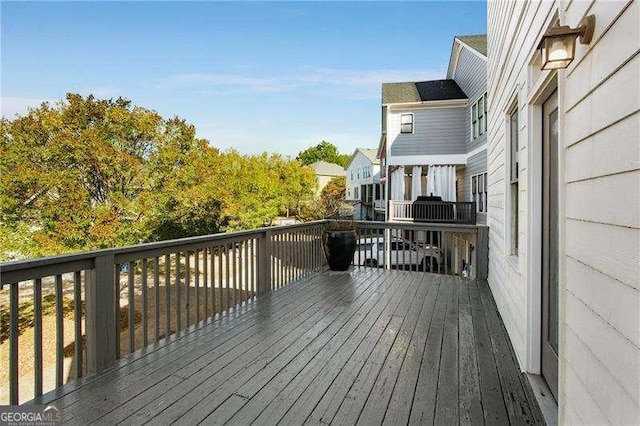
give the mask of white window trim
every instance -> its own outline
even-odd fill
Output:
[[[486,214],[488,211],[488,188],[487,181],[489,172],[485,171],[480,173],[476,174],[470,176],[469,180],[470,188],[470,201],[475,201],[473,190],[473,178],[476,178],[476,182],[479,182],[478,176],[483,176],[483,192],[478,192],[479,195],[483,197],[483,201],[482,205],[484,210],[480,210],[480,203],[476,201],[476,213],[481,213]],[[477,187],[479,186],[477,183]]]
[[[401,114],[400,115],[400,134],[414,134],[415,130],[415,120],[414,113],[403,113]],[[411,132],[403,132],[402,129],[402,117],[404,116],[411,116]]]
[[[520,193],[521,189],[520,185],[519,178],[513,182],[511,178],[512,164],[511,160],[513,148],[513,144],[511,132],[511,118],[515,111],[518,115],[518,126],[519,128],[520,110],[517,97],[514,98],[506,111],[505,120],[505,134],[506,138],[505,145],[505,179],[506,189],[505,193],[506,197],[505,220],[505,238],[506,236],[505,247],[507,256],[517,259],[520,251],[522,242],[519,237],[519,229],[522,223],[520,217],[518,217],[516,223],[518,229],[512,230],[514,201],[512,194],[512,185],[518,184],[517,203],[517,211],[514,213],[519,216],[520,205]],[[516,130],[518,138],[520,140],[520,133],[518,127]],[[514,242],[515,240],[516,246],[514,251]],[[516,156],[520,153],[516,151]],[[519,145],[522,141],[518,140]],[[518,166],[519,168],[519,161],[517,161]]]
[[[487,92],[485,92],[477,97],[474,102],[471,103],[469,111],[470,113],[470,137],[471,141],[478,139],[481,135],[486,135],[488,130],[488,111],[487,106],[488,100],[488,96]],[[474,136],[474,125],[473,112],[474,106],[478,112],[479,103],[481,99],[484,99],[483,110],[483,116],[478,115],[477,119],[478,125],[478,134]],[[480,125],[480,121],[481,117],[483,118],[482,125]]]

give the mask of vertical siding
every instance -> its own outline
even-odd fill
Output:
[[[490,252],[490,285],[518,357],[524,367],[528,347],[526,313],[530,305],[527,290],[531,284],[527,271],[528,258],[538,253],[527,253],[527,228],[532,206],[528,206],[529,191],[539,190],[540,182],[530,182],[528,156],[532,132],[529,120],[533,106],[527,104],[533,83],[528,80],[529,62],[547,22],[557,12],[562,23],[574,28],[585,14],[596,15],[596,30],[590,46],[576,45],[576,58],[567,70],[558,72],[561,154],[561,245],[559,398],[560,422],[572,423],[640,424],[640,168],[640,57],[640,2],[606,1],[580,2],[575,0],[550,2],[488,2],[488,88],[490,103],[488,148]],[[513,95],[517,95],[519,110],[520,169],[520,252],[517,258],[506,255],[505,209],[507,205],[505,173],[505,114]]]
[[[419,109],[411,111],[399,111],[391,112],[388,117],[388,141],[391,155],[427,155],[460,154],[466,152],[466,119],[466,108],[437,108]],[[414,134],[400,134],[400,115],[408,113],[414,113]]]
[[[477,99],[487,91],[487,62],[470,51],[465,46],[460,51],[455,73],[453,78],[466,94],[469,100],[469,106],[467,109],[467,127],[466,131],[467,137],[467,152],[471,151],[480,146],[486,143],[486,133],[473,140],[471,138],[471,106]]]

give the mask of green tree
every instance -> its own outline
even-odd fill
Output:
[[[297,157],[303,165],[308,165],[320,161],[324,161],[340,165],[345,168],[351,157],[347,154],[340,154],[338,148],[330,142],[323,141],[317,145],[300,152]]]
[[[105,100],[69,94],[65,101],[52,105],[45,103],[22,117],[0,121],[0,211],[0,252],[5,257],[29,257],[207,234],[225,231],[253,228],[270,224],[276,216],[292,211],[299,212],[302,206],[312,199],[316,183],[315,175],[298,161],[266,153],[250,156],[233,151],[221,152],[196,136],[196,128],[177,116],[166,120],[153,111],[133,106],[127,99]]]
[[[29,229],[38,249],[25,255],[53,254],[84,249],[117,246],[143,241],[149,234],[141,225],[149,211],[138,204],[145,192],[154,189],[154,180],[171,173],[158,174],[150,168],[151,160],[164,152],[165,146],[190,144],[191,149],[200,149],[202,142],[195,140],[195,131],[179,119],[164,120],[156,112],[133,106],[127,99],[103,100],[68,93],[66,101],[52,105],[45,103],[22,117],[1,121],[0,148],[3,154],[0,160],[0,223],[3,229]],[[2,241],[13,241],[6,234]],[[10,248],[2,247],[4,253]]]
[[[331,218],[338,218],[345,203],[346,185],[346,176],[338,176],[329,181],[320,194],[313,202],[309,203],[303,211],[303,220],[317,220]]]

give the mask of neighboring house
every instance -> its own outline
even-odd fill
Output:
[[[309,167],[313,169],[316,175],[318,184],[316,191],[316,195],[319,195],[322,190],[333,178],[341,176],[345,176],[345,170],[340,166],[336,164],[323,161],[319,161],[309,165]]]
[[[485,223],[488,206],[486,200],[486,137],[487,129],[486,64],[486,35],[455,36],[446,79],[420,82],[386,83],[382,84],[382,135],[377,153],[381,161],[381,181],[386,183],[389,202],[388,220],[409,220],[410,204],[420,196],[429,195],[439,196],[445,201],[461,203],[475,201],[477,223]]]
[[[489,283],[522,370],[545,379],[553,395],[550,406],[557,404],[559,424],[640,424],[640,1],[558,1],[548,2],[488,2],[489,135],[488,139],[489,211]],[[575,58],[565,70],[541,71],[541,39],[548,30],[563,24],[575,29],[586,15],[595,16],[595,30],[590,44],[575,43]]]
[[[374,149],[357,148],[352,155],[349,162],[346,167],[346,200],[354,202],[354,219],[373,220],[376,218],[376,208],[378,211],[378,219],[384,220],[384,213],[382,209],[384,208],[384,188],[380,182],[380,161],[376,157],[377,151]]]

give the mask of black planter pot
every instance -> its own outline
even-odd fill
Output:
[[[323,235],[323,249],[329,265],[329,268],[334,271],[344,271],[348,270],[354,255],[356,247],[356,236],[355,231],[325,231]]]

